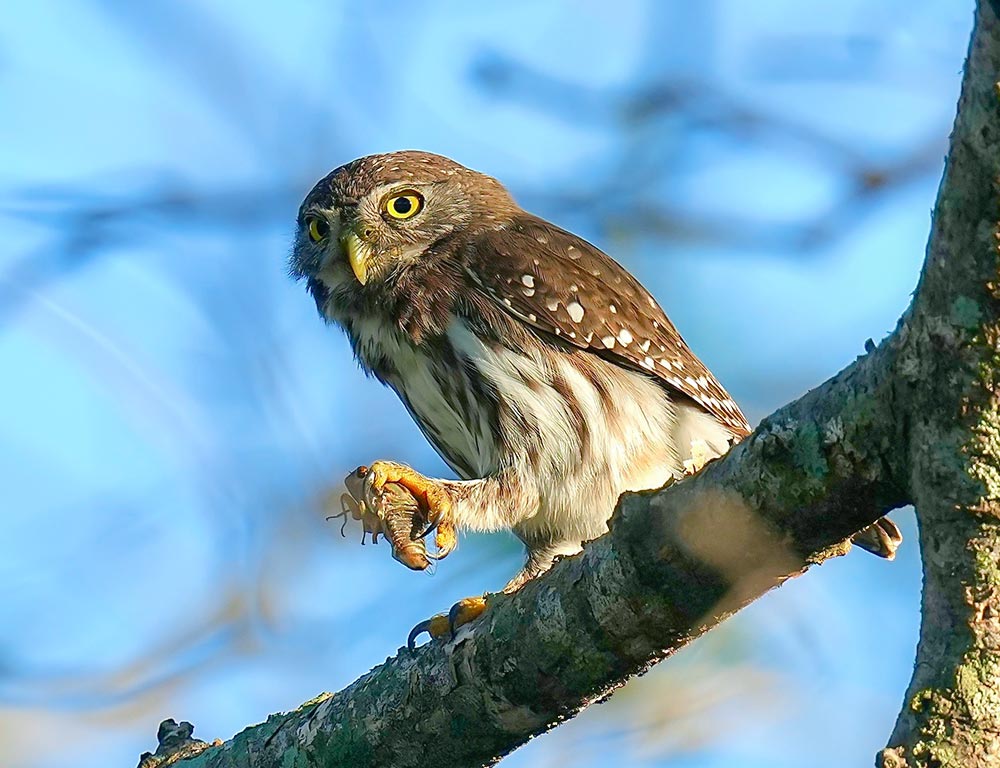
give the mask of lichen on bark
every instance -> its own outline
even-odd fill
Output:
[[[1000,27],[994,2],[979,3],[945,177],[940,190],[926,262],[914,304],[909,343],[899,377],[902,394],[911,401],[909,444],[912,469],[911,481],[920,527],[924,579],[921,634],[913,680],[881,765],[897,768],[964,768],[1000,764],[1000,468],[1000,414],[997,384],[1000,380],[1000,238],[1000,102],[997,97],[1000,74]]]

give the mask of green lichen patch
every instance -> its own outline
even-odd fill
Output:
[[[978,303],[973,299],[967,296],[959,296],[954,299],[951,308],[950,319],[957,326],[972,331],[979,329],[982,318],[982,311]]]

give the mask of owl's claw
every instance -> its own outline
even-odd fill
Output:
[[[369,467],[359,467],[353,475],[364,481],[363,494],[366,502],[374,509],[379,509],[383,489],[390,483],[397,483],[410,492],[420,505],[426,516],[427,528],[418,538],[423,538],[435,530],[435,544],[437,552],[427,556],[439,560],[447,556],[457,546],[457,531],[451,519],[452,500],[450,495],[440,482],[426,477],[407,466],[390,461],[376,461]]]
[[[447,614],[438,614],[418,624],[410,631],[407,641],[407,647],[412,650],[415,646],[416,640],[422,633],[427,632],[432,640],[447,639],[453,638],[458,628],[477,619],[486,610],[486,596],[463,599],[454,604]]]

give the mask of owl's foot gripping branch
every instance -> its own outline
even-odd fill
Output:
[[[456,529],[451,520],[451,500],[446,489],[437,482],[404,465],[386,461],[377,461],[370,467],[360,467],[345,479],[351,501],[361,512],[359,519],[375,518],[392,545],[394,558],[416,571],[427,566],[427,558],[443,560],[457,545]],[[412,650],[418,637],[425,632],[433,639],[450,639],[457,629],[479,617],[486,609],[486,597],[470,597],[459,601],[446,613],[436,615],[416,625],[409,634],[407,644]],[[436,553],[428,553],[423,540],[431,531],[435,532]]]
[[[480,617],[487,607],[487,596],[465,598],[454,604],[447,614],[438,614],[416,625],[409,634],[407,641],[407,647],[412,650],[415,646],[417,638],[425,632],[434,640],[444,640],[453,638],[458,629]]]

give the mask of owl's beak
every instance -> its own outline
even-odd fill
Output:
[[[371,258],[371,247],[357,233],[353,227],[344,230],[340,237],[340,244],[357,279],[362,285],[366,284]]]

